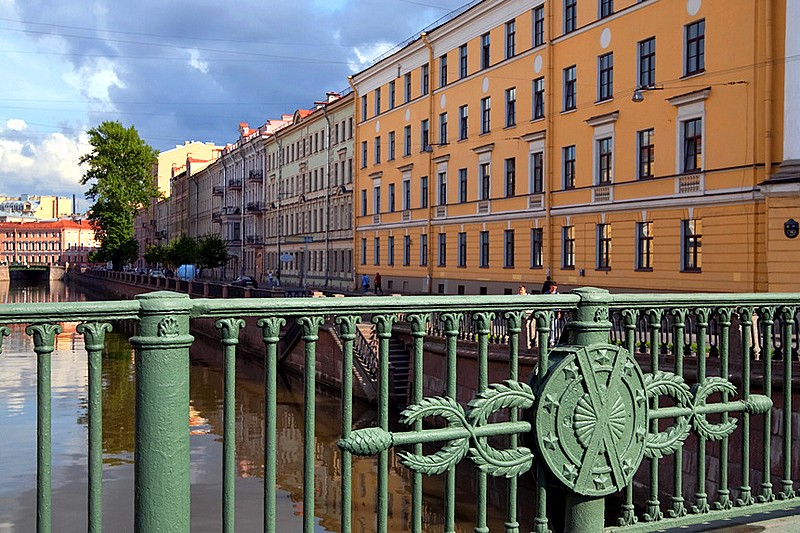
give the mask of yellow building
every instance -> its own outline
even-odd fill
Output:
[[[760,291],[800,290],[793,267],[800,259],[800,245],[789,219],[800,217],[800,154],[800,40],[786,37],[786,27],[800,27],[800,3],[777,0],[563,0],[553,1],[483,0],[351,78],[356,104],[355,251],[358,274],[382,272],[385,290],[442,293],[514,292],[520,282],[537,288],[548,274],[564,287],[591,285],[617,290]]]

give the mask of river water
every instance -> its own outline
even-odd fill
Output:
[[[12,334],[4,340],[0,364],[0,533],[35,531],[36,497],[36,355],[22,325],[11,326]],[[52,443],[53,530],[58,532],[87,531],[87,359],[82,336],[75,332],[75,324],[64,324],[52,358]],[[103,360],[103,530],[111,532],[133,531],[133,465],[135,385],[133,352],[124,333],[109,333]],[[192,348],[190,378],[191,528],[195,532],[221,531],[222,390],[221,349],[217,342],[198,337]],[[263,370],[256,358],[237,358],[236,532],[263,531]],[[302,531],[302,497],[303,389],[301,380],[287,374],[278,381],[278,532]],[[340,433],[340,408],[338,396],[318,392],[316,408],[316,505],[314,511],[318,531],[339,531],[340,497],[340,455],[336,443]],[[353,532],[358,533],[375,531],[376,463],[372,458],[353,459]],[[0,282],[0,303],[14,303],[86,300],[79,287],[60,282],[27,287]],[[389,531],[409,531],[411,511],[410,478],[392,455],[389,485]],[[442,531],[442,477],[425,479],[424,531]],[[473,530],[475,497],[469,479],[459,485],[458,532]],[[376,414],[366,406],[355,407],[354,424],[359,427],[375,426]],[[489,507],[491,531],[502,531],[503,517],[497,508]]]

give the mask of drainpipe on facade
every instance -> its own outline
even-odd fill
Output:
[[[244,155],[241,154],[242,167],[240,201],[240,230],[239,234],[240,238],[240,254],[241,258],[240,263],[239,275],[244,276],[245,274],[245,249],[244,251],[245,243],[245,219],[244,215],[245,211],[245,194],[246,190],[245,161]],[[241,148],[243,152],[243,146]]]
[[[354,148],[359,146],[359,125],[358,106],[359,96],[352,75],[347,78],[354,95],[353,106],[354,127],[353,152],[354,165],[355,169],[360,169],[358,155],[359,151]],[[353,276],[351,281],[353,289],[357,291],[358,287],[356,281],[361,273],[356,270],[356,245],[358,237],[355,222],[352,230],[353,247],[352,245],[353,254],[351,257],[351,269]],[[356,218],[356,211],[355,200],[351,202],[353,215],[351,218],[354,222]],[[356,184],[354,180],[353,195],[355,199]],[[358,170],[355,170],[357,175]]]
[[[283,164],[282,145],[276,130],[275,137],[275,141],[277,145],[278,153],[278,174],[276,186],[277,225],[276,230],[277,265],[275,275],[277,279],[277,271],[279,271],[281,267],[281,241],[282,225],[281,212],[282,180],[282,168]]]
[[[330,189],[331,185],[330,180],[331,148],[331,127],[330,118],[327,112],[327,106],[329,102],[314,102],[321,105],[326,123],[326,169],[325,182],[326,186],[325,205],[326,215],[325,238],[325,276],[324,287],[329,288],[330,270],[329,266],[330,254]]]
[[[428,72],[428,86],[429,122],[427,146],[424,147],[426,151],[428,160],[428,204],[427,227],[427,235],[428,241],[427,246],[426,269],[426,293],[432,293],[433,271],[433,262],[431,259],[432,231],[432,224],[434,204],[433,200],[434,198],[433,192],[436,188],[436,183],[434,176],[433,151],[427,149],[431,144],[432,127],[434,123],[434,102],[433,85],[431,82],[434,62],[433,49],[427,37],[427,32],[422,32],[420,36],[429,53]]]
[[[544,180],[545,228],[547,242],[546,251],[546,257],[544,267],[546,276],[551,275],[553,262],[554,240],[551,211],[552,197],[551,183],[555,179],[553,170],[555,166],[553,143],[553,119],[554,109],[553,105],[554,99],[553,48],[550,42],[553,31],[553,13],[552,4],[547,4],[548,21],[546,45],[547,49],[547,84],[545,89],[547,100],[545,112],[547,119],[547,129],[545,135],[545,147],[547,155],[545,163],[546,169],[546,176]]]

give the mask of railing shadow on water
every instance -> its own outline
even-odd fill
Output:
[[[264,531],[277,531],[276,514],[276,381],[281,333],[288,319],[301,326],[303,406],[302,487],[314,487],[318,455],[314,441],[317,385],[317,347],[321,327],[335,327],[341,344],[341,429],[340,433],[341,513],[338,530],[353,530],[354,456],[374,457],[374,530],[426,530],[423,486],[441,491],[445,531],[455,531],[459,489],[465,476],[475,481],[476,495],[469,512],[476,531],[489,531],[488,501],[505,500],[502,527],[508,531],[598,531],[607,528],[658,530],[795,507],[795,480],[800,474],[792,428],[796,366],[799,294],[612,295],[599,289],[579,289],[565,295],[318,298],[196,298],[169,292],[146,293],[131,301],[0,305],[0,325],[25,324],[37,357],[37,507],[39,531],[49,531],[51,519],[50,357],[62,322],[80,322],[77,331],[84,336],[89,366],[88,424],[89,530],[99,531],[102,514],[102,455],[98,363],[111,321],[137,323],[137,333],[129,339],[135,350],[136,385],[135,530],[189,531],[188,352],[193,342],[189,324],[196,320],[213,320],[219,333],[225,376],[223,400],[222,530],[234,531],[236,413],[234,372],[237,348],[245,317],[255,320],[264,344]],[[377,391],[377,423],[358,428],[353,419],[353,365],[361,320],[374,325],[374,352],[367,363]],[[397,416],[389,408],[389,338],[401,326],[409,333],[412,362],[409,406]],[[443,395],[424,397],[426,343],[437,336],[444,344]],[[395,461],[409,472],[412,495],[409,510],[395,517],[388,471]],[[500,347],[507,355],[506,380],[489,384],[489,354]],[[467,342],[476,357],[468,377],[458,359]],[[520,375],[520,353],[536,358],[533,375]],[[304,490],[303,509],[315,509],[315,490]],[[315,512],[303,515],[303,531],[315,531]],[[462,400],[464,381],[473,381],[471,401]],[[533,493],[522,496],[519,483],[533,479]]]

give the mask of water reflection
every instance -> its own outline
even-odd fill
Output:
[[[35,529],[36,438],[36,360],[31,338],[24,333],[24,326],[12,326],[12,335],[5,340],[0,365],[0,464],[4,472],[0,480],[0,533]],[[64,324],[64,332],[59,335],[52,359],[53,521],[58,531],[86,531],[87,358],[82,337],[75,332],[75,324]],[[103,393],[104,528],[109,531],[132,531],[135,380],[133,352],[119,323],[108,337],[102,365]],[[221,347],[217,340],[198,338],[191,350],[190,387],[190,427],[192,529],[198,532],[221,529],[221,450],[223,377],[221,371]],[[236,531],[260,531],[263,508],[264,405],[263,368],[255,358],[240,356],[237,362],[236,419],[236,461],[238,465]],[[278,531],[300,531],[302,526],[303,386],[297,378],[281,375],[278,392]],[[338,396],[319,392],[316,407],[316,522],[318,531],[338,531],[341,500],[341,457],[337,445],[341,416]],[[378,470],[374,459],[353,459],[353,532],[362,533],[376,531],[375,506]],[[389,532],[410,529],[411,501],[409,476],[392,454],[389,485]],[[1,301],[12,303],[85,300],[85,293],[65,283],[55,282],[45,286],[21,287],[0,285]],[[442,530],[441,478],[425,479],[424,530]],[[458,497],[465,503],[457,531],[471,531],[475,495],[466,493]],[[353,410],[358,426],[375,425],[375,414],[363,404]],[[490,509],[491,530],[502,530],[503,517]]]

